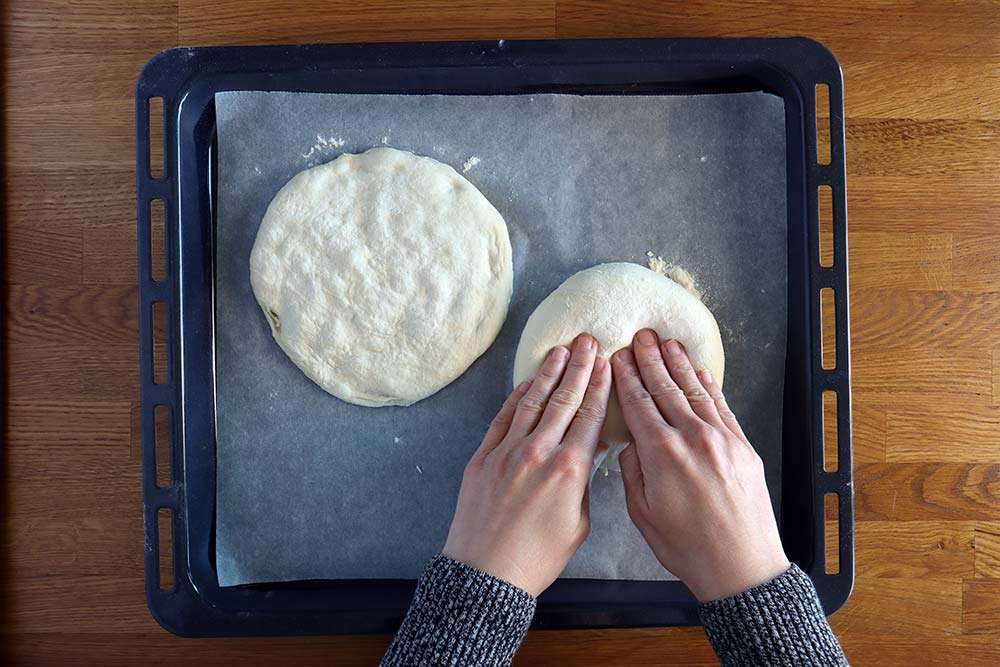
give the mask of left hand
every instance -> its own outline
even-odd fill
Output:
[[[589,532],[589,480],[605,417],[611,382],[611,365],[597,355],[597,341],[587,334],[579,335],[570,350],[559,346],[550,351],[534,381],[521,383],[507,399],[466,468],[455,514],[442,554],[514,584],[536,597],[558,577]]]

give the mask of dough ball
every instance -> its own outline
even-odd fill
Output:
[[[661,339],[673,338],[683,343],[696,370],[709,369],[721,387],[724,375],[724,356],[720,332],[715,318],[704,304],[683,287],[666,276],[639,265],[630,263],[610,263],[595,266],[577,273],[565,281],[539,304],[529,318],[522,333],[516,354],[513,377],[514,385],[534,376],[549,350],[556,345],[569,345],[580,332],[589,332],[599,343],[599,354],[607,358],[620,349],[630,345],[635,332],[643,328],[655,329]],[[607,461],[617,470],[617,453],[631,440],[616,397],[613,392],[602,437],[611,447]]]
[[[279,346],[308,377],[337,398],[363,406],[409,405],[437,392],[462,374],[492,343],[506,318],[512,287],[511,245],[503,217],[476,188],[452,168],[433,159],[389,148],[376,148],[361,154],[344,154],[331,162],[298,172],[273,198],[261,223],[250,258],[250,274],[253,291]]]

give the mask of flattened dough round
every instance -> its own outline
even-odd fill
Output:
[[[696,370],[709,369],[720,386],[724,373],[724,355],[719,328],[713,315],[701,301],[668,277],[639,265],[630,263],[610,263],[595,266],[574,274],[542,301],[529,318],[522,333],[515,358],[513,381],[515,385],[535,375],[549,350],[558,345],[569,345],[580,332],[588,332],[599,341],[599,354],[606,359],[619,349],[630,345],[635,332],[643,328],[652,328],[663,339],[673,338],[683,343]],[[602,439],[616,450],[631,440],[616,397],[612,392]],[[617,470],[617,461],[609,456],[612,466]]]
[[[250,258],[251,285],[279,346],[308,377],[337,398],[363,406],[409,405],[437,392],[463,373],[492,343],[505,320],[512,289],[511,246],[504,218],[476,188],[452,168],[433,159],[389,148],[376,148],[361,154],[345,154],[332,161],[297,173],[273,198],[261,223]]]

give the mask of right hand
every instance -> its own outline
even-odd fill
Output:
[[[661,345],[654,331],[644,329],[636,334],[631,349],[625,347],[612,357],[614,386],[634,443],[619,454],[629,514],[663,566],[680,578],[701,602],[732,596],[775,578],[790,566],[782,547],[765,481],[763,465],[725,401],[722,391],[707,371],[696,373],[680,343],[669,339]]]

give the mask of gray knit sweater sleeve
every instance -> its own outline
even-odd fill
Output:
[[[725,667],[747,667],[759,665],[778,666],[804,665],[822,667],[841,667],[849,664],[825,617],[812,581],[803,571],[793,564],[788,570],[771,581],[734,596],[706,603],[699,607],[701,619],[712,646]]]
[[[528,630],[535,610],[535,598],[519,588],[447,557],[438,556],[430,561],[418,583],[412,604],[382,663],[383,667],[461,666],[482,667],[508,666]],[[806,665],[820,667],[840,667],[848,665],[839,643],[828,625],[811,580],[793,564],[785,573],[766,583],[735,596],[703,604],[699,609],[702,621],[711,644],[725,667]]]
[[[409,610],[398,632],[381,663],[383,667],[463,666],[490,667],[509,665],[528,630],[535,611],[535,598],[518,587],[447,557],[438,555],[430,561],[420,579]]]

